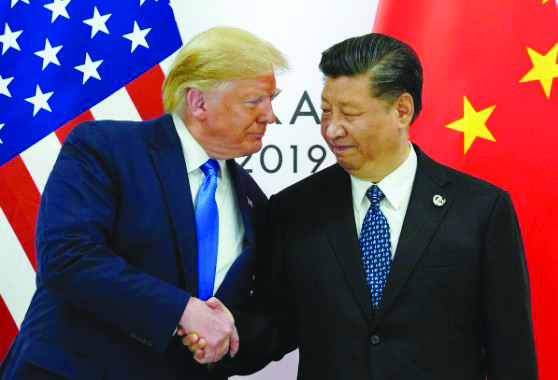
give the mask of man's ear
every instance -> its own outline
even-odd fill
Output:
[[[398,118],[402,127],[408,127],[411,123],[413,117],[414,111],[414,104],[412,96],[408,93],[403,93],[396,99],[395,104],[395,109]]]
[[[206,117],[206,109],[207,103],[206,105],[207,100],[206,93],[196,89],[187,89],[186,98],[187,106],[190,114],[195,118],[199,120],[204,120]]]

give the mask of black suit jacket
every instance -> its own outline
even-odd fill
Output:
[[[0,379],[75,379],[79,380],[166,379],[216,379],[192,359],[192,354],[172,335],[190,297],[198,294],[196,236],[193,204],[182,149],[171,117],[167,115],[155,120],[140,123],[105,121],[89,123],[77,127],[68,137],[50,176],[41,200],[37,233],[38,262],[37,289],[19,333],[0,369]],[[231,175],[237,202],[245,227],[244,249],[227,274],[216,295],[227,305],[238,305],[248,298],[253,285],[254,253],[267,199],[255,182],[233,159],[227,162]]]
[[[508,194],[492,185],[436,163],[415,147],[418,157],[418,167],[400,237],[379,310],[374,315],[365,279],[353,211],[350,177],[340,166],[334,165],[272,196],[269,203],[269,252],[260,256],[255,300],[259,305],[257,314],[236,312],[241,342],[239,358],[256,367],[299,347],[298,379],[447,380],[532,380],[537,378],[536,360],[530,309],[529,283],[519,226]],[[447,201],[441,207],[433,203],[434,195],[440,195]],[[276,323],[269,327],[269,317]]]

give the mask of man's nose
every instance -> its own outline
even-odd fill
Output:
[[[269,124],[274,123],[276,118],[275,117],[274,111],[272,105],[271,99],[265,99],[263,106],[262,104],[263,109],[258,118],[258,122],[263,123]]]
[[[331,140],[340,137],[344,136],[346,134],[345,130],[342,126],[340,120],[333,118],[326,121],[322,121],[322,130],[324,138]]]

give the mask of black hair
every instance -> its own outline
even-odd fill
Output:
[[[326,77],[334,78],[345,76],[355,76],[369,73],[371,96],[376,97],[392,102],[401,94],[408,93],[412,96],[414,105],[414,113],[412,122],[416,119],[422,108],[422,94],[423,76],[421,63],[415,51],[407,44],[384,34],[372,33],[361,36],[350,38],[334,45],[323,52],[319,67]]]

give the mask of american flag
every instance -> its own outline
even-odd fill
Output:
[[[35,274],[36,264],[34,242],[35,225],[40,196],[64,139],[74,126],[86,120],[99,119],[114,119],[145,120],[163,114],[160,89],[164,76],[160,64],[183,44],[169,0],[0,0],[0,296],[0,359],[4,356],[23,319],[35,287]]]

